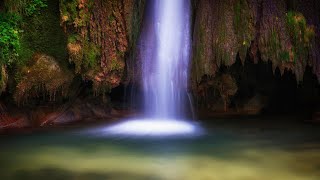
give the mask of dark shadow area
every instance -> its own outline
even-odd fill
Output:
[[[206,94],[202,99],[198,100],[198,108],[207,108],[214,112],[222,103],[222,97],[221,93],[215,86],[218,77],[225,74],[230,75],[235,80],[237,88],[236,94],[229,99],[227,111],[223,114],[230,114],[234,113],[239,114],[249,114],[253,111],[255,115],[286,115],[299,114],[306,118],[310,119],[313,112],[317,111],[320,107],[320,85],[316,76],[313,72],[312,67],[307,66],[304,72],[303,81],[299,82],[296,78],[295,73],[289,69],[285,69],[282,73],[278,67],[274,68],[271,61],[263,62],[260,57],[258,62],[254,63],[253,59],[247,54],[245,61],[242,63],[238,54],[235,63],[229,67],[221,65],[215,77],[212,77],[205,75],[202,79],[205,85]]]
[[[160,179],[155,176],[151,175],[147,175],[135,173],[123,172],[117,172],[115,171],[107,173],[87,172],[82,172],[80,173],[57,168],[46,168],[42,169],[33,171],[28,171],[24,170],[18,171],[13,175],[12,180],[69,180],[73,179],[82,180],[106,180],[110,179],[115,180],[149,180],[156,180]]]

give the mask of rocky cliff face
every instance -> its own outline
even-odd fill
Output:
[[[141,64],[138,52],[149,48],[138,42],[139,34],[145,32],[140,27],[143,22],[143,17],[149,10],[152,14],[153,9],[145,6],[145,0],[57,0],[53,1],[11,0],[0,1],[0,8],[1,18],[7,18],[9,24],[16,41],[17,48],[7,48],[9,56],[4,57],[15,57],[11,60],[1,59],[0,68],[0,91],[15,98],[17,102],[25,102],[29,99],[39,100],[41,96],[45,99],[54,99],[53,96],[65,94],[77,77],[81,77],[82,82],[88,80],[93,82],[94,93],[106,95],[113,88],[127,82],[139,83],[141,74]],[[227,91],[237,90],[234,96],[259,97],[267,90],[266,97],[273,93],[272,88],[280,87],[283,82],[274,79],[289,77],[291,90],[299,84],[306,87],[305,83],[309,83],[307,94],[313,94],[310,99],[316,99],[319,95],[317,89],[319,85],[314,83],[312,72],[320,78],[320,9],[317,0],[192,0],[192,42],[191,85],[196,98],[211,101],[208,97],[212,97],[219,93],[219,80],[231,74],[230,82],[236,81],[237,88],[231,88]],[[230,95],[224,100],[234,104],[240,100],[233,100]],[[51,74],[44,74],[50,67],[55,67]],[[22,19],[12,19],[10,14],[18,15]],[[39,60],[36,55],[40,55],[49,61]],[[310,83],[302,79],[308,74]],[[55,82],[51,80],[57,77],[61,80]],[[311,73],[305,71],[306,67],[311,69]],[[39,67],[44,67],[40,73]],[[10,24],[14,20],[14,26]],[[261,93],[256,96],[255,92]],[[75,89],[79,87],[70,87]]]
[[[212,104],[217,103],[221,97],[214,98],[218,88],[214,86],[216,79],[222,74],[231,74],[237,82],[238,92],[230,103],[235,107],[241,106],[256,96],[272,101],[272,98],[289,102],[292,104],[298,103],[299,98],[303,99],[306,95],[301,92],[306,91],[318,91],[319,85],[313,81],[309,72],[305,72],[306,67],[312,66],[313,72],[320,79],[320,57],[319,53],[320,49],[319,37],[320,21],[320,7],[316,0],[206,0],[193,0],[193,53],[191,77],[192,87],[196,100],[200,106],[204,104],[211,109],[214,108]],[[319,98],[319,93],[312,93],[315,100]],[[310,86],[305,82],[310,78]],[[237,60],[240,61],[238,65]]]
[[[69,37],[68,48],[70,59],[75,65],[76,73],[83,74],[85,79],[93,80],[94,89],[98,93],[103,93],[110,90],[120,84],[124,77],[125,69],[125,60],[130,57],[130,53],[135,47],[135,43],[139,33],[140,23],[144,6],[144,0],[138,0],[131,1],[127,0],[114,1],[94,0],[96,1],[82,0],[66,1],[62,0],[60,3],[61,19],[61,24]]]
[[[315,0],[302,1],[270,0],[229,0],[225,1],[219,0],[194,0],[194,9],[193,60],[192,73],[193,84],[199,83],[203,74],[214,75],[219,67],[223,65],[229,66],[234,64],[238,53],[243,63],[247,54],[257,63],[260,57],[262,61],[272,61],[273,69],[279,68],[282,74],[285,69],[292,70],[295,74],[298,82],[302,80],[304,71],[307,64],[313,65],[315,74],[316,72],[320,78],[319,71],[319,64],[320,60],[319,51],[319,12],[319,6]]]

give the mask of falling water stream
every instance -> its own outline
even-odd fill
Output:
[[[141,40],[145,47],[141,50],[142,58],[143,72],[142,77],[145,99],[145,104],[144,109],[146,114],[154,118],[180,118],[184,116],[185,97],[187,97],[188,72],[190,45],[190,29],[189,24],[190,18],[189,9],[190,9],[188,0],[155,0],[153,6],[153,11],[148,13],[149,17],[147,21],[149,28],[142,33]]]
[[[190,0],[153,0],[147,2],[146,9],[141,32],[140,41],[140,56],[142,63],[142,75],[141,80],[143,85],[144,99],[144,110],[143,117],[138,119],[132,120],[107,128],[107,132],[112,134],[155,135],[165,135],[188,134],[194,133],[196,128],[192,123],[185,121],[187,112],[186,109],[191,109],[186,107],[190,100],[187,92],[188,82],[190,51]]]

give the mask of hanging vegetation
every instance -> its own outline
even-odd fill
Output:
[[[19,23],[21,19],[22,18],[15,14],[8,14],[0,13],[0,65],[9,65],[18,59],[19,54],[18,53],[20,49],[20,39],[19,35],[20,31],[19,27]]]
[[[75,64],[75,73],[81,74],[83,78],[88,80],[93,81],[94,89],[98,92],[108,92],[112,88],[118,86],[124,77],[125,57],[129,52],[130,49],[134,47],[134,43],[138,37],[140,19],[135,19],[138,16],[134,10],[141,8],[142,5],[141,0],[131,1],[124,0],[118,1],[107,1],[99,0],[95,1],[81,0],[60,0],[60,23],[68,36],[68,43],[69,61]]]
[[[287,11],[286,1],[278,1],[274,0],[264,1],[230,0],[224,1],[217,0],[209,1],[204,1],[200,0],[195,3],[196,10],[195,15],[193,45],[192,79],[194,87],[199,83],[203,75],[214,75],[221,65],[231,66],[235,62],[237,53],[243,63],[248,51],[257,64],[258,55],[264,61],[272,60],[273,69],[279,68],[282,74],[287,69],[291,70],[295,73],[297,81],[302,81],[304,70],[310,58],[310,51],[314,43],[315,35],[315,29],[312,25],[308,25],[306,20],[302,13],[294,11]]]
[[[30,65],[23,68],[21,72],[21,76],[14,96],[15,101],[19,104],[23,104],[33,97],[44,97],[44,98],[48,97],[49,100],[53,101],[56,99],[56,95],[60,94],[66,97],[68,88],[72,79],[72,75],[67,72],[61,68],[57,62],[53,57],[42,54],[34,54],[32,59],[33,63]]]

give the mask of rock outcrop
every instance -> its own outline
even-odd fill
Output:
[[[51,101],[55,100],[56,96],[60,94],[61,95],[65,95],[70,85],[72,79],[72,75],[60,67],[56,60],[52,57],[44,54],[34,54],[32,61],[29,66],[25,66],[22,70],[19,79],[17,79],[18,82],[14,96],[15,101],[19,104],[24,103],[30,98],[37,97],[41,96],[44,97],[48,96]]]
[[[194,85],[200,82],[202,75],[214,75],[221,65],[231,66],[235,62],[238,53],[243,63],[248,53],[256,64],[260,57],[262,61],[272,61],[273,69],[279,68],[282,74],[285,69],[291,70],[295,73],[297,81],[302,81],[305,68],[308,64],[314,66],[314,71],[320,79],[319,72],[320,57],[319,52],[320,48],[319,43],[319,34],[320,22],[318,17],[320,16],[319,5],[317,5],[315,0],[301,1],[296,1],[295,7],[290,7],[290,1],[282,0],[229,0],[225,1],[219,0],[194,0],[194,22],[193,45],[192,80]]]
[[[97,93],[103,93],[119,85],[124,78],[126,58],[128,59],[131,52],[134,48],[139,32],[141,16],[144,6],[144,0],[129,0],[111,1],[97,0],[93,1],[85,0],[74,0],[70,1],[60,0],[61,24],[65,31],[69,35],[68,48],[70,61],[74,62],[76,73],[82,74],[84,78],[93,81],[94,89]]]

